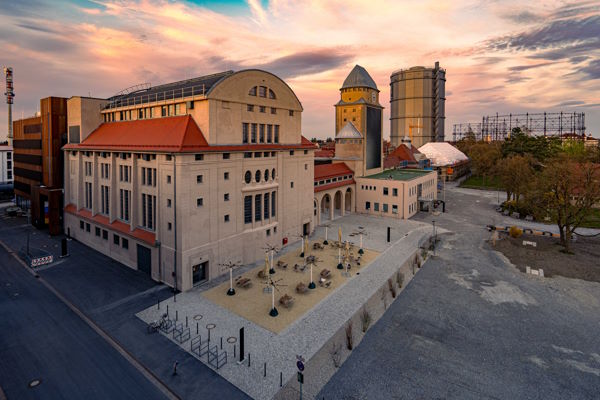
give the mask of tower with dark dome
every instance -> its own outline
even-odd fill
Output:
[[[379,103],[379,91],[376,84],[365,68],[357,64],[344,81],[340,90],[341,100],[335,105],[336,111],[336,159],[342,160],[352,168],[357,176],[362,176],[381,171],[383,166],[382,157],[382,133],[383,121],[382,114],[383,108]]]

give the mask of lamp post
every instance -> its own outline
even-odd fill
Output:
[[[341,247],[338,247],[338,262],[337,269],[341,269],[340,270],[344,268],[341,261]]]
[[[269,314],[271,317],[275,317],[278,315],[278,311],[275,307],[275,300],[274,289],[275,289],[273,281],[271,279],[270,284],[271,284],[272,300],[272,307],[269,313]]]
[[[315,289],[316,287],[316,286],[313,279],[313,262],[311,262],[310,265],[311,265],[310,272],[310,282],[308,286],[309,289]]]
[[[230,287],[228,291],[227,290],[227,295],[230,296],[236,295],[235,294],[235,290],[233,287],[233,282],[232,273],[233,267],[231,267],[229,268],[230,280]]]
[[[303,234],[302,237],[302,249],[301,247],[302,252],[300,253],[300,257],[303,258],[304,258],[305,254],[304,249],[304,244],[305,238]]]
[[[435,256],[436,241],[436,235],[435,220],[432,220],[433,226],[433,234],[434,238],[433,245],[433,255]]]
[[[328,227],[326,224],[325,229],[325,239],[323,243],[325,245],[329,244],[328,243]]]
[[[360,236],[360,247],[358,253],[362,255],[363,253],[364,255],[363,244],[363,234],[361,231]]]

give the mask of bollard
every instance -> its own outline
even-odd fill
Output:
[[[264,370],[263,377],[266,377],[266,361],[264,364]]]
[[[158,307],[156,308],[160,310],[160,298],[157,303],[157,305]]]
[[[176,310],[176,315],[175,320],[178,321],[178,310]]]
[[[234,360],[236,357],[236,346],[234,343],[233,350]]]
[[[188,316],[186,316],[186,327],[188,327]]]
[[[250,353],[248,353],[248,366],[249,368],[251,364]]]
[[[197,326],[196,333],[197,334],[199,334],[199,324],[197,321],[196,328]]]
[[[282,387],[282,372],[280,372],[280,387]]]
[[[221,337],[220,340],[220,348],[222,351],[223,347],[223,337]]]
[[[167,316],[169,316],[169,306],[167,303]]]

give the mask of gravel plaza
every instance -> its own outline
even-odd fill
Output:
[[[328,239],[330,243],[337,240],[338,227],[342,227],[342,241],[351,241],[358,247],[359,237],[355,234],[359,226],[364,229],[363,248],[372,250],[374,255],[380,253],[369,265],[361,266],[359,276],[354,269],[351,278],[341,285],[330,289],[316,288],[326,293],[325,297],[301,315],[299,315],[277,334],[208,299],[205,293],[217,287],[222,291],[229,286],[229,276],[225,276],[177,296],[176,301],[172,297],[160,303],[138,313],[138,317],[145,322],[157,321],[168,308],[170,319],[177,317],[177,323],[189,328],[190,337],[180,343],[169,333],[168,338],[190,353],[192,340],[200,335],[202,341],[210,339],[208,346],[222,357],[226,352],[227,362],[215,371],[254,399],[272,399],[286,382],[296,378],[296,356],[301,355],[308,362],[322,349],[327,341],[341,329],[351,316],[355,315],[361,308],[414,253],[421,242],[433,232],[431,226],[423,222],[401,221],[358,215],[348,215],[331,222],[328,231]],[[298,255],[302,246],[299,241],[286,247],[276,258],[303,260]],[[256,276],[256,272],[264,266],[264,262],[238,268],[234,275]],[[244,328],[246,359],[239,365],[239,329]],[[318,227],[311,238],[311,242],[325,237],[325,227]],[[261,288],[258,294],[270,302],[271,295],[262,293],[262,283],[255,277],[253,284]],[[317,269],[327,268],[335,274],[341,273],[335,266],[321,263]],[[387,226],[391,227],[391,241],[387,243]],[[192,353],[204,363],[209,359],[205,353],[201,358]],[[305,271],[302,275],[308,284],[310,273]],[[261,310],[268,319],[268,309]],[[245,289],[235,288],[238,293]]]

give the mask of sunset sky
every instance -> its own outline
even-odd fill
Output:
[[[381,91],[380,103],[385,107],[384,135],[389,137],[389,77],[394,70],[419,65],[432,66],[436,60],[447,70],[446,137],[450,137],[454,122],[478,122],[483,114],[551,111],[586,112],[587,133],[600,137],[600,2],[457,0],[449,2],[433,1],[330,0],[324,1],[277,0],[187,1],[119,0],[107,1],[20,0],[0,2],[0,64],[14,67],[15,92],[14,119],[33,114],[39,106],[39,99],[51,95],[69,97],[75,95],[107,97],[126,87],[145,82],[155,85],[230,69],[261,68],[279,75],[293,88],[303,105],[303,136],[324,138],[334,134],[334,108],[343,80],[356,63],[368,69]],[[7,109],[3,98],[0,108],[0,141],[6,134]]]

